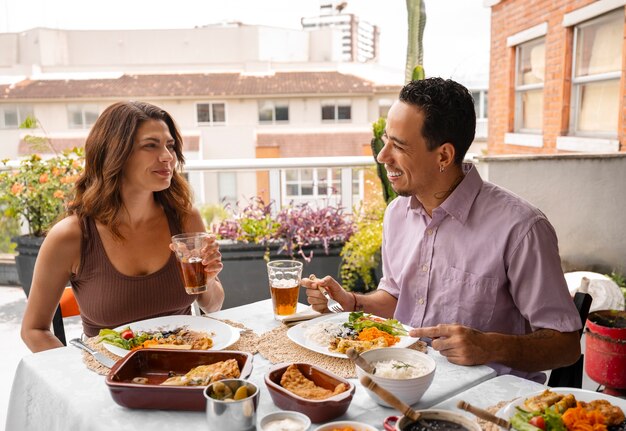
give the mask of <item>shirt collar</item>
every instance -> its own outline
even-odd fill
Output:
[[[463,163],[462,168],[465,175],[463,179],[450,195],[439,207],[451,216],[464,224],[468,217],[471,207],[483,184],[483,181],[473,163]]]
[[[438,207],[434,209],[433,214],[440,208],[454,218],[464,224],[468,217],[471,207],[483,184],[483,181],[473,163],[463,163],[462,168],[465,175],[463,179],[446,200]],[[412,210],[417,211],[418,214],[426,214],[422,204],[414,195],[407,199],[406,216]]]

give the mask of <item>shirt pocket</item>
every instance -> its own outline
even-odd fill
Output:
[[[445,291],[445,314],[448,319],[448,323],[457,323],[480,330],[487,330],[494,313],[497,295],[498,278],[484,276],[468,272],[449,266],[444,273]]]

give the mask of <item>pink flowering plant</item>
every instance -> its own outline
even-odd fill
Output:
[[[25,220],[28,224],[30,234],[36,236],[43,236],[47,230],[65,209],[66,204],[71,195],[74,184],[83,169],[84,159],[83,149],[75,148],[74,149],[56,153],[51,157],[43,157],[38,154],[33,154],[23,159],[16,168],[9,167],[8,160],[2,160],[3,169],[0,173],[0,209],[6,217],[21,220]],[[47,143],[47,138],[33,137],[33,141],[39,145]]]
[[[351,214],[345,214],[342,207],[329,205],[315,208],[307,203],[292,204],[273,211],[274,202],[267,204],[259,197],[254,197],[248,201],[244,207],[231,210],[232,216],[213,226],[213,231],[219,239],[227,239],[235,241],[264,245],[268,247],[267,258],[269,253],[269,246],[273,244],[280,244],[278,253],[284,253],[293,258],[296,254],[309,262],[313,256],[313,252],[305,253],[304,249],[308,246],[315,244],[321,244],[327,254],[329,245],[333,242],[346,242],[354,232],[354,225]]]

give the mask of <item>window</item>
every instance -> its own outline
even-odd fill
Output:
[[[289,169],[284,171],[284,176],[285,192],[287,199],[300,198],[309,198],[341,196],[341,168],[313,168],[311,169]]]
[[[577,25],[574,30],[574,44],[571,110],[570,121],[570,134],[584,136],[603,136],[612,137],[617,136],[617,129],[619,109],[620,80],[622,57],[623,31],[624,12],[622,8],[615,11]]]
[[[351,101],[322,101],[321,114],[322,121],[327,122],[347,122],[351,121]]]
[[[289,120],[289,106],[287,102],[259,101],[259,123],[266,124],[283,123],[287,123]]]
[[[518,45],[516,49],[516,69],[515,92],[515,123],[514,127],[516,132],[535,133],[541,133],[543,121],[543,96],[545,65],[545,38],[541,37],[522,44]]]
[[[0,104],[0,128],[5,129],[17,129],[22,122],[29,116],[33,117],[33,107],[30,105],[8,105]]]
[[[210,125],[225,124],[225,103],[199,103],[196,105],[197,109],[197,121],[198,125]]]
[[[68,123],[70,128],[86,129],[91,127],[97,119],[99,115],[99,110],[97,105],[91,104],[68,104]]]

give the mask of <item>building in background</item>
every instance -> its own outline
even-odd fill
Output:
[[[529,10],[526,0],[485,0],[484,4],[491,7],[492,24],[488,150],[490,154],[583,152],[626,152],[626,89],[625,0],[590,0],[568,1],[537,0]]]
[[[397,97],[401,86],[381,82],[378,63],[342,62],[340,28],[295,30],[229,23],[184,30],[87,31],[35,29],[17,34],[0,34],[0,75],[12,76],[12,82],[0,86],[0,158],[15,158],[32,151],[22,139],[26,133],[17,126],[29,115],[34,115],[44,127],[54,146],[59,149],[83,145],[90,128],[105,107],[116,101],[132,99],[150,102],[167,109],[178,122],[184,137],[187,160],[277,157],[344,156],[363,155],[369,148],[371,125]],[[363,172],[358,172],[347,182],[341,180],[340,169],[312,168],[281,171],[281,201],[338,202],[345,187],[353,189],[353,202],[359,202],[364,196]],[[189,177],[200,203],[232,202],[256,195],[269,196],[267,179],[254,172],[190,172]]]
[[[377,26],[359,19],[356,15],[349,13],[343,13],[343,9],[347,6],[347,2],[323,2],[320,5],[320,15],[313,17],[306,17],[301,19],[302,28],[307,29],[331,28],[341,30],[341,57],[343,61],[360,62],[376,61],[378,57],[379,39],[379,30]]]

